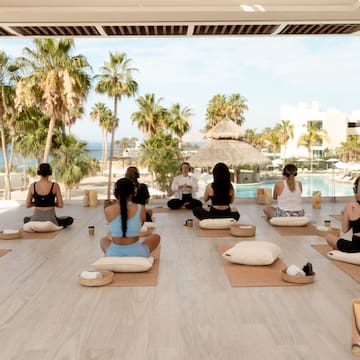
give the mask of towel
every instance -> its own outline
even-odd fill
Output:
[[[101,272],[87,271],[83,271],[80,275],[81,278],[84,279],[100,279],[102,278],[102,274]]]

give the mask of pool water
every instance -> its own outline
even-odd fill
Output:
[[[303,197],[311,197],[314,191],[321,191],[321,196],[328,197],[332,197],[353,196],[352,183],[336,183],[329,178],[327,178],[321,175],[312,175],[308,176],[298,176],[297,180],[301,182],[303,187]],[[255,184],[236,184],[235,187],[236,192],[235,195],[236,198],[256,198],[256,188],[271,188],[273,191],[274,184],[280,180],[268,180]]]

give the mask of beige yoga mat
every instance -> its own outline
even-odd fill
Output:
[[[297,286],[302,284],[289,283],[281,279],[281,271],[288,267],[281,259],[277,259],[273,264],[265,266],[254,266],[235,264],[228,261],[221,255],[230,247],[227,245],[217,245],[217,250],[221,256],[224,268],[230,283],[232,287],[264,287],[287,286]]]
[[[170,213],[187,212],[191,212],[191,210],[184,208],[177,209],[173,210],[167,207],[156,207],[154,208],[148,208],[150,209],[154,212],[152,213]]]
[[[200,237],[231,237],[230,229],[203,229],[199,227],[199,223],[198,222],[194,222],[194,226],[196,230],[196,235]]]
[[[149,271],[145,272],[137,273],[114,273],[113,282],[105,286],[114,287],[124,287],[147,286],[156,286],[157,284],[158,275],[160,258],[160,247],[156,248],[151,254],[154,258],[154,262],[152,267]]]
[[[327,255],[328,252],[332,250],[332,248],[327,244],[313,244],[311,246],[324,256],[329,259],[332,263],[342,270],[351,277],[355,280],[360,283],[360,266],[358,265],[343,262],[330,259]]]
[[[284,226],[273,226],[274,229],[282,236],[300,236],[315,235],[319,235],[315,226],[309,223],[305,226],[288,226],[290,227]]]
[[[21,239],[51,239],[57,236],[62,230],[56,230],[58,231],[48,232],[29,232],[21,231]]]
[[[11,251],[11,249],[0,249],[0,257],[6,255],[7,253]]]
[[[330,216],[341,222],[342,222],[343,218],[343,215],[341,214],[331,214]]]

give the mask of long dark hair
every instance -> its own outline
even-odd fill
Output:
[[[213,174],[213,178],[214,180],[212,184],[213,190],[217,197],[225,198],[229,197],[230,189],[231,191],[232,186],[230,178],[230,172],[227,165],[224,163],[218,162],[214,167],[212,172]]]
[[[134,184],[130,179],[126,178],[120,178],[115,184],[114,191],[114,195],[117,200],[119,200],[120,206],[120,212],[122,221],[122,225],[123,237],[126,237],[127,227],[127,218],[128,220],[127,211],[127,200],[129,196],[133,196],[135,192],[135,189]]]

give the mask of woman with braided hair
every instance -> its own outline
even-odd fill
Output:
[[[116,182],[114,190],[114,195],[117,201],[104,209],[106,219],[109,224],[110,235],[101,239],[101,247],[106,256],[127,256],[148,257],[153,250],[159,245],[160,237],[157,233],[147,236],[141,243],[139,240],[139,234],[146,217],[145,207],[140,204],[132,203],[132,197],[135,193],[135,188],[133,183],[130,179],[122,178]]]
[[[302,207],[302,185],[300,181],[296,181],[297,171],[297,167],[292,164],[287,164],[284,168],[282,173],[283,181],[275,183],[273,194],[273,199],[278,201],[277,207],[267,206],[264,209],[264,213],[269,221],[272,217],[297,216],[304,216],[305,214],[304,210]]]
[[[334,250],[338,250],[349,253],[360,252],[360,175],[355,180],[353,188],[355,200],[352,201],[346,204],[343,213],[342,228],[342,232],[345,233],[351,230],[353,231],[352,241],[340,238],[333,234],[329,234],[325,237],[327,242]]]

